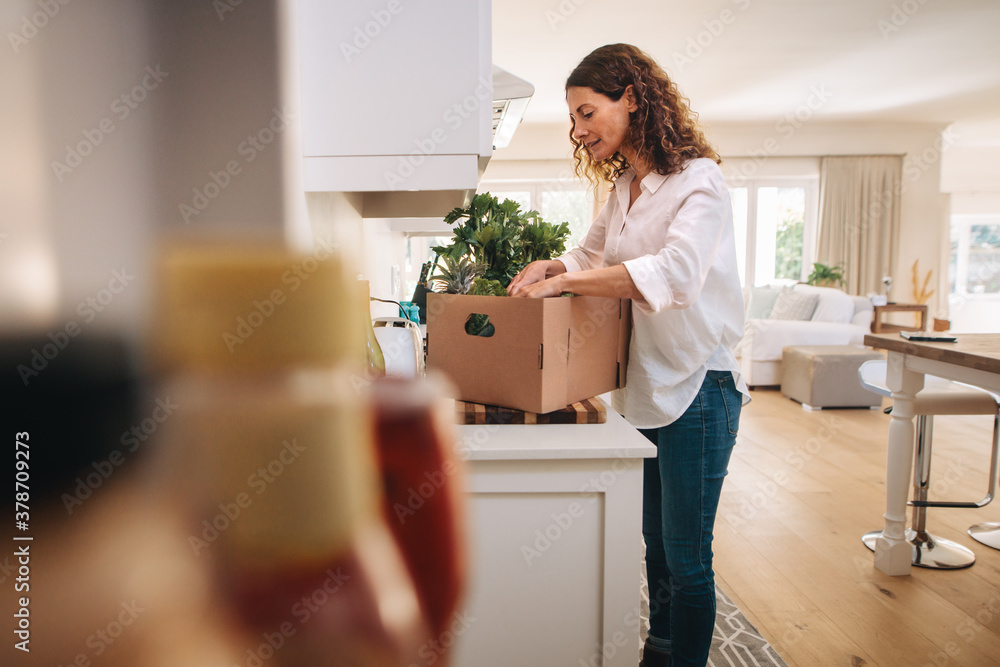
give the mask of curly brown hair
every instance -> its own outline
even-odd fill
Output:
[[[565,87],[586,87],[617,102],[624,95],[627,87],[632,84],[638,109],[631,113],[625,140],[635,151],[638,160],[650,166],[653,171],[665,175],[680,173],[690,159],[705,157],[721,163],[719,155],[707,141],[697,119],[697,114],[690,109],[688,100],[681,95],[676,85],[650,56],[634,46],[626,44],[613,44],[600,47],[584,58],[568,77]],[[573,137],[575,122],[570,127],[570,139],[574,147],[575,173],[584,176],[595,186],[602,180],[613,182],[629,167],[627,159],[619,152],[601,162],[595,162],[584,145]]]

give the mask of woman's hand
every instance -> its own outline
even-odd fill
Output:
[[[520,286],[516,293],[511,292],[509,295],[513,297],[542,298],[560,296],[563,292],[563,275],[556,275],[556,276],[533,283]]]
[[[507,288],[509,296],[543,296],[534,294],[522,294],[523,290],[532,285],[542,282],[549,276],[557,275],[565,272],[565,265],[557,260],[539,260],[530,263],[515,276]]]

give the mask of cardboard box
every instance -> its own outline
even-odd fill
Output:
[[[624,386],[631,327],[630,300],[580,296],[538,299],[439,294],[427,294],[427,365],[448,375],[459,391],[458,399],[541,413],[561,409],[567,405]],[[473,336],[465,333],[465,324],[470,314],[485,313],[495,330],[491,337]]]

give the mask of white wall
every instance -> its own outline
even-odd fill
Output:
[[[404,295],[398,290],[392,290],[393,265],[401,268],[405,253],[405,241],[402,234],[391,232],[390,221],[385,219],[362,219],[363,193],[311,192],[306,194],[306,202],[311,229],[317,244],[333,246],[340,249],[350,274],[369,282],[371,296],[380,298],[396,300],[409,300],[410,295]],[[395,306],[371,302],[371,312],[373,317],[398,315],[398,310]]]

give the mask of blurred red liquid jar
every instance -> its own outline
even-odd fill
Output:
[[[464,465],[455,455],[454,432],[449,401],[444,398],[445,389],[441,378],[431,377],[412,380],[388,378],[375,382],[372,386],[376,422],[375,439],[385,491],[383,501],[385,521],[399,542],[433,636],[440,636],[447,631],[461,598],[466,575],[464,496]]]
[[[364,316],[357,286],[346,277],[336,257],[326,259],[291,291],[281,278],[308,259],[265,247],[215,247],[174,248],[162,261],[153,349],[167,391],[180,406],[163,433],[169,484],[192,530],[189,540],[195,558],[211,559],[220,604],[230,611],[234,651],[245,666],[402,667],[420,663],[419,651],[431,637],[408,567],[384,519],[374,441],[372,403],[363,391],[365,348]]]

